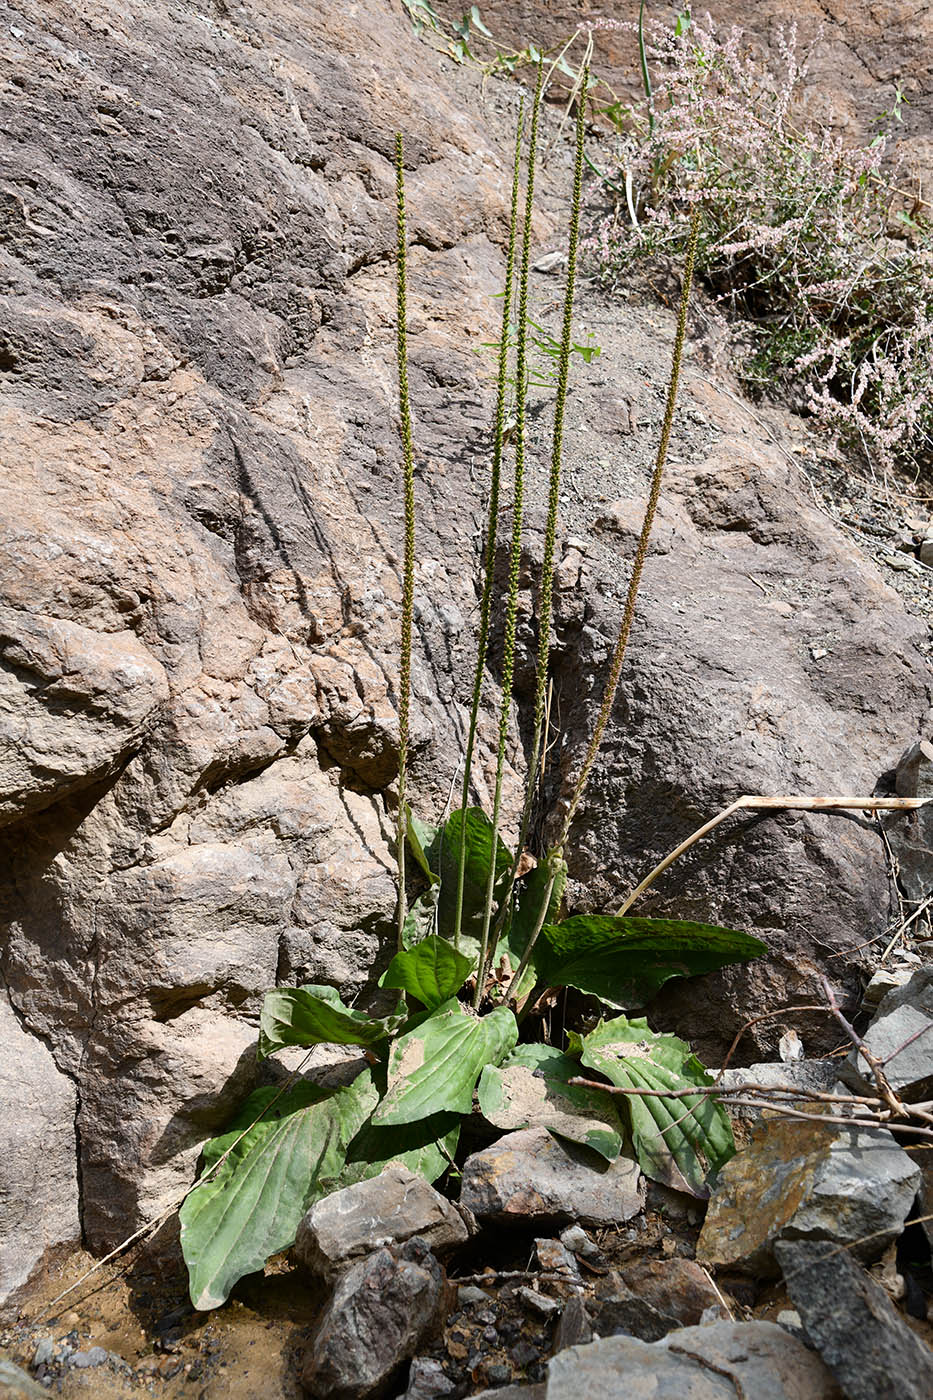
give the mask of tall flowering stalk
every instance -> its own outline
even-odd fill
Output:
[[[580,83],[575,134],[575,147],[567,255],[567,270],[558,361],[556,397],[551,450],[547,514],[539,602],[539,620],[533,734],[524,805],[515,858],[502,897],[494,931],[497,936],[504,925],[517,870],[527,837],[543,748],[553,594],[554,562],[561,475],[565,410],[569,384],[569,371],[573,340],[572,327],[582,199],[586,102],[589,83],[589,67],[584,65]]]
[[[474,1004],[477,1008],[482,998],[484,983],[482,972],[486,966],[496,877],[499,820],[501,808],[502,783],[512,692],[523,509],[527,372],[528,299],[535,168],[544,68],[539,64],[532,112],[528,152],[522,250],[519,280],[515,390],[515,450],[511,545],[503,644],[502,689],[495,788],[491,829],[491,852],[485,902]]]
[[[661,489],[674,418],[686,332],[686,323],[700,228],[700,213],[695,209],[691,222],[664,417],[646,509],[636,551],[619,631],[599,713],[565,812],[559,835],[547,857],[550,873],[542,904],[519,966],[506,993],[507,998],[517,985],[530,959],[533,948],[545,920],[556,881],[560,878],[564,850],[572,822],[583,796],[612,711],[633,621],[640,584]]]
[[[517,232],[524,103],[522,98],[519,107],[515,144],[509,228],[498,361],[497,388],[487,525],[483,591],[481,601],[479,635],[462,789],[461,810],[465,815],[468,806],[473,754],[487,650],[495,567],[495,557],[500,491],[501,466],[504,446],[516,239]],[[467,844],[467,825],[464,817],[461,823],[454,924],[454,944],[458,948],[461,931]]]
[[[400,418],[403,458],[405,539],[404,546],[400,661],[399,670],[399,756],[398,815],[396,836],[398,873],[397,933],[399,950],[403,947],[403,934],[407,911],[406,894],[406,789],[409,730],[415,547],[414,471],[407,355],[407,251],[403,141],[401,133],[396,133],[395,144],[397,237],[397,293],[396,342]]]

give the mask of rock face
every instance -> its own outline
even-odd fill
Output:
[[[397,763],[396,667],[401,529],[393,356],[393,131],[405,131],[411,244],[409,315],[420,507],[412,797],[424,816],[439,816],[459,760],[473,646],[488,399],[475,347],[495,336],[513,88],[485,107],[478,75],[453,68],[413,37],[403,9],[370,1],[351,7],[229,0],[209,6],[16,0],[4,50],[0,344],[0,656],[3,978],[18,1024],[70,1085],[44,1099],[52,1138],[79,1144],[65,1175],[81,1182],[80,1223],[92,1249],[115,1245],[190,1183],[199,1147],[255,1081],[255,1021],[262,990],[276,981],[332,982],[351,995],[370,985],[389,953],[393,884],[389,787]],[[921,731],[929,685],[914,645],[923,632],[871,568],[807,501],[802,477],[772,435],[794,442],[792,420],[749,413],[689,364],[658,544],[607,745],[569,854],[578,907],[603,907],[703,819],[741,791],[868,791]],[[755,1010],[810,999],[814,962],[832,953],[834,974],[849,990],[886,915],[885,856],[875,832],[853,820],[789,815],[728,830],[665,878],[655,908],[750,926],[772,944],[772,958],[664,997],[663,1014],[713,1055]],[[554,656],[562,735],[545,788],[554,797],[580,754],[617,624],[632,509],[606,509],[641,494],[659,417],[669,349],[655,307],[619,309],[590,294],[579,305],[604,354],[576,383],[565,435],[576,491],[567,495]],[[517,812],[529,677],[519,666],[519,712],[509,745],[505,813]],[[494,648],[475,775],[477,801],[487,800],[497,669]],[[70,1205],[20,1251],[18,1271],[75,1231]],[[542,455],[530,465],[529,559],[540,551]],[[565,206],[548,173],[536,239],[546,249]],[[29,1179],[4,1159],[1,1191],[18,1198]],[[523,589],[523,644],[534,642],[531,586]],[[546,391],[533,414],[546,440]]]
[[[698,1259],[709,1264],[738,1267],[766,1276],[777,1272],[774,1260],[774,1242],[783,1239],[828,1240],[866,1260],[878,1258],[900,1233],[921,1182],[920,1168],[885,1129],[834,1128],[774,1117],[757,1124],[749,1144],[722,1168],[698,1243]]]
[[[644,1204],[644,1185],[637,1163],[621,1156],[610,1164],[591,1152],[551,1135],[545,1128],[531,1128],[505,1135],[494,1145],[469,1157],[464,1165],[460,1200],[480,1221],[519,1224],[578,1221],[595,1226],[606,1226],[623,1222],[640,1212]]]
[[[390,1244],[400,1244],[417,1235],[436,1254],[467,1241],[468,1230],[454,1207],[420,1176],[399,1165],[391,1165],[372,1178],[328,1195],[312,1207],[300,1224],[295,1245],[296,1258],[312,1272],[331,1278],[354,1258]]]
[[[0,1167],[0,1300],[26,1281],[37,1257],[49,1246],[80,1241],[74,1127],[76,1096],[72,1082],[59,1072],[46,1045],[23,1029],[6,999],[0,993],[0,1101],[3,1105],[4,1145]]]

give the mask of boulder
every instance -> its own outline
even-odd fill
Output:
[[[622,1336],[614,1336],[560,1352],[549,1364],[546,1400],[579,1400],[579,1396],[598,1396],[602,1400],[720,1400],[842,1400],[841,1393],[824,1363],[801,1343],[775,1324],[764,1322],[737,1323],[719,1322],[708,1326],[685,1328],[653,1344]]]
[[[313,1206],[300,1223],[294,1249],[297,1260],[311,1272],[332,1278],[353,1259],[388,1245],[401,1244],[416,1235],[437,1255],[467,1241],[468,1231],[456,1209],[423,1178],[402,1165],[392,1164],[370,1179],[329,1194]]]
[[[763,1276],[778,1274],[773,1248],[777,1240],[801,1238],[829,1240],[868,1261],[878,1258],[902,1230],[920,1183],[920,1168],[885,1129],[837,1127],[771,1117],[756,1124],[749,1143],[721,1169],[697,1246],[697,1260],[710,1265],[736,1267]]]
[[[819,1353],[849,1400],[927,1400],[933,1390],[933,1353],[899,1315],[884,1290],[857,1265],[848,1252],[817,1241],[785,1239],[774,1247],[790,1294],[811,1346]]]
[[[482,1222],[522,1225],[545,1222],[562,1223],[578,1221],[595,1227],[622,1223],[640,1212],[644,1204],[644,1185],[638,1165],[622,1156],[610,1164],[594,1153],[556,1137],[543,1128],[530,1128],[505,1135],[494,1145],[470,1156],[464,1164],[460,1200]]]
[[[445,1272],[422,1241],[411,1240],[395,1249],[382,1248],[350,1266],[340,1279],[317,1324],[306,1352],[300,1379],[305,1388],[317,1400],[373,1400],[387,1394],[406,1362],[441,1328],[451,1303]]]

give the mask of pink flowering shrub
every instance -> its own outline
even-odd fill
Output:
[[[697,267],[721,308],[745,323],[752,348],[742,376],[759,393],[782,389],[883,470],[895,464],[917,467],[933,463],[933,400],[929,386],[933,352],[933,233],[911,208],[908,175],[887,158],[888,137],[880,134],[865,147],[847,148],[838,136],[810,125],[798,110],[806,73],[793,26],[778,39],[778,62],[768,67],[744,42],[737,28],[720,37],[709,20],[655,37],[647,51],[653,94],[632,108],[607,108],[618,129],[618,170],[611,175],[616,210],[594,217],[584,247],[604,284],[614,286],[635,261],[666,254],[681,257],[694,204],[705,211]],[[900,120],[898,93],[887,123]]]

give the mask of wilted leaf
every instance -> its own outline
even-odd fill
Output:
[[[643,1171],[651,1178],[703,1198],[710,1194],[705,1181],[735,1153],[731,1124],[722,1106],[712,1096],[689,1094],[682,1098],[626,1095],[634,1148]],[[640,1088],[673,1092],[712,1084],[712,1079],[686,1043],[673,1036],[653,1033],[645,1020],[621,1016],[600,1024],[582,1039],[570,1034],[571,1048],[580,1050],[582,1064],[605,1075],[614,1084],[623,1088]]]
[[[531,1126],[543,1126],[563,1137],[591,1148],[610,1161],[616,1160],[621,1147],[623,1128],[616,1106],[608,1093],[568,1084],[568,1079],[581,1073],[579,1062],[554,1047],[538,1044],[519,1045],[500,1067],[486,1066],[479,1084],[479,1104],[484,1116],[497,1127],[509,1131]]]
[[[249,1129],[211,1179],[195,1186],[181,1207],[181,1245],[188,1268],[191,1300],[196,1308],[206,1310],[222,1305],[238,1278],[262,1268],[269,1256],[293,1244],[300,1221],[313,1202],[326,1194],[344,1167],[346,1149],[373,1109],[379,1097],[367,1070],[352,1085],[333,1091],[302,1082],[273,1102],[278,1091],[274,1087],[262,1088],[249,1097],[228,1132],[205,1145],[205,1172],[215,1165],[245,1129]],[[250,1123],[265,1110],[265,1115],[252,1127]]]
[[[454,999],[440,1007],[415,1029],[408,1032],[393,1043],[389,1057],[387,1093],[373,1116],[374,1125],[386,1126],[415,1122],[441,1111],[467,1113],[471,1112],[473,1089],[484,1066],[501,1062],[517,1042],[518,1031],[514,1016],[505,1008],[499,1008],[480,1018],[471,1015]]]
[[[438,840],[440,828],[431,824],[423,822],[414,816],[410,809],[406,807],[406,828],[408,844],[422,872],[432,884],[437,882],[438,876],[431,862],[429,854]]]
[[[383,1041],[404,1023],[407,1014],[401,1004],[397,1013],[381,1018],[374,1018],[344,1005],[336,989],[321,985],[310,985],[297,988],[276,988],[266,994],[261,1013],[258,1055],[261,1060],[285,1046],[310,1046],[320,1043],[372,1046]]]
[[[544,927],[533,954],[539,979],[551,986],[570,986],[599,998],[609,1006],[622,1009],[636,1009],[646,1004],[669,978],[707,973],[733,962],[746,960],[768,951],[761,941],[743,932],[689,921],[591,915],[581,915]]]

